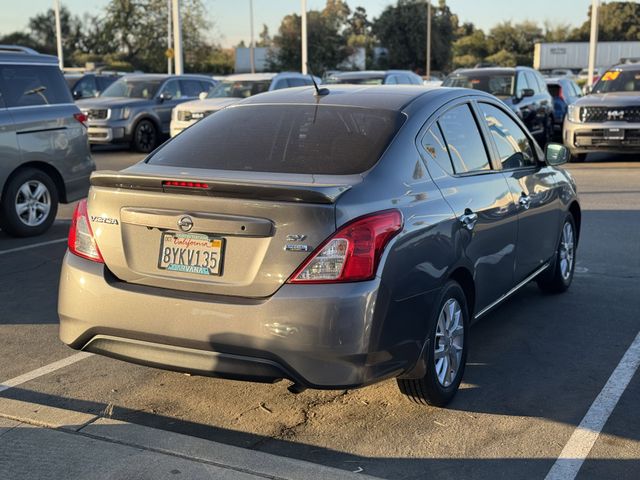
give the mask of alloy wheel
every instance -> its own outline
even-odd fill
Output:
[[[461,365],[464,343],[464,329],[462,308],[456,299],[451,298],[444,303],[439,315],[436,328],[434,347],[434,359],[436,375],[440,384],[444,387],[450,386],[454,381],[457,375]]]
[[[22,185],[18,190],[15,200],[15,208],[17,215],[21,222],[30,227],[35,227],[41,225],[48,217],[51,207],[51,195],[45,184],[37,180],[29,180]]]
[[[570,222],[566,222],[563,227],[560,245],[559,248],[560,272],[562,277],[565,281],[569,279],[573,269],[574,257],[574,236],[573,227]]]
[[[148,122],[144,122],[137,127],[136,136],[136,142],[140,149],[144,151],[150,151],[154,147],[156,139],[156,134],[154,126]]]

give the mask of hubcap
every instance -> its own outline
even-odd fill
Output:
[[[464,329],[462,309],[459,303],[456,299],[452,298],[446,301],[439,315],[436,330],[434,346],[434,355],[436,375],[440,384],[445,387],[451,385],[456,377],[460,367],[464,345]]]
[[[48,188],[41,182],[37,180],[30,180],[23,184],[18,190],[15,201],[15,208],[18,218],[26,225],[32,227],[38,226],[44,222],[48,217],[51,207],[51,197]]]
[[[566,222],[563,227],[562,235],[559,250],[560,272],[564,280],[568,280],[572,272],[574,259],[574,236],[572,224],[568,222]]]

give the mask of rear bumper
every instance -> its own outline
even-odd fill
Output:
[[[116,279],[100,264],[88,261],[67,253],[63,263],[59,295],[60,339],[71,347],[159,368],[234,379],[271,382],[285,378],[306,387],[330,389],[358,387],[401,374],[412,368],[417,361],[425,338],[426,321],[424,328],[411,320],[402,323],[392,312],[398,308],[379,279],[361,283],[328,285],[284,285],[271,298],[252,299],[180,292],[125,283]],[[423,317],[425,309],[414,309]],[[404,325],[390,326],[391,320]],[[401,332],[401,328],[409,328],[411,333]]]

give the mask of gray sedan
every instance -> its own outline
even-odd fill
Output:
[[[88,125],[89,141],[93,144],[128,143],[137,151],[148,153],[158,145],[162,137],[169,134],[172,110],[178,104],[198,98],[200,93],[209,91],[216,83],[211,77],[199,75],[173,75],[140,74],[125,76],[112,84],[97,98],[77,101],[77,104],[88,117]]]
[[[327,89],[296,88],[257,95],[206,118],[162,146],[144,161],[121,172],[94,173],[88,202],[80,203],[74,217],[60,282],[59,311],[61,340],[72,347],[154,367],[252,381],[290,380],[293,393],[307,388],[338,389],[358,387],[396,376],[401,391],[416,402],[442,406],[451,401],[463,377],[470,325],[533,279],[546,292],[564,292],[572,282],[581,217],[574,181],[567,172],[555,167],[568,159],[566,147],[551,143],[543,153],[517,117],[492,95],[465,89],[425,89],[419,86],[332,86]]]

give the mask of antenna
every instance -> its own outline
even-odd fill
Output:
[[[315,96],[324,96],[329,94],[330,92],[331,91],[327,88],[319,88],[315,80],[314,75],[308,63],[306,65],[308,70],[315,89]]]

